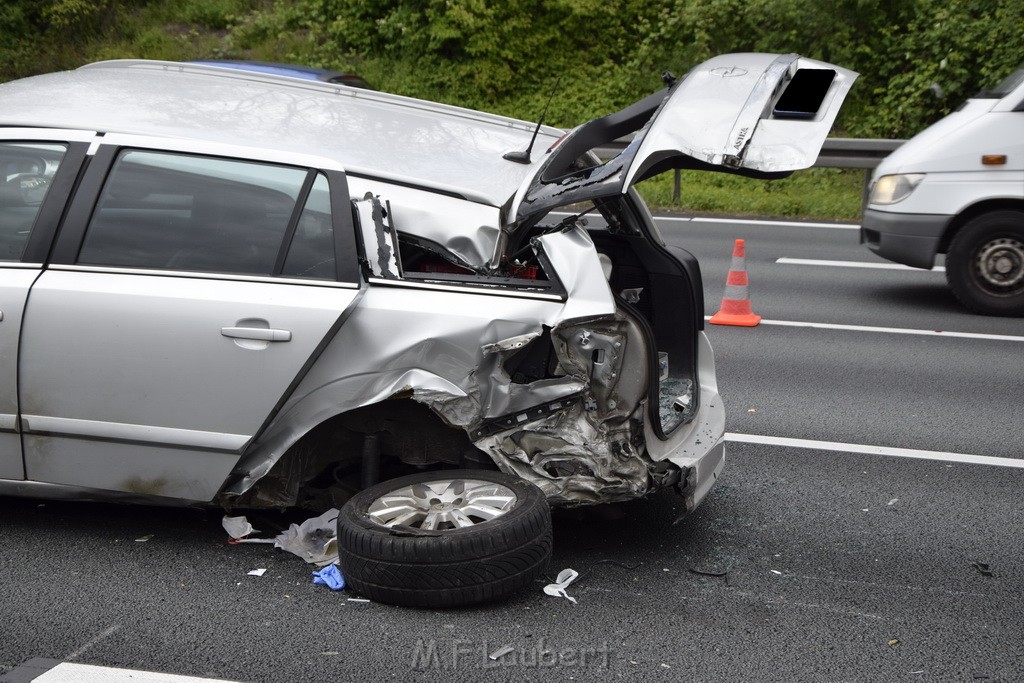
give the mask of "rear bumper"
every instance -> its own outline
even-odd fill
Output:
[[[943,234],[952,216],[929,214],[906,214],[867,209],[864,213],[860,236],[861,243],[878,255],[892,261],[914,267],[931,269]]]
[[[690,512],[702,502],[716,482],[718,477],[724,469],[725,461],[725,443],[723,439],[709,450],[704,457],[700,459],[686,484],[680,486],[680,492],[684,497],[686,505],[686,512]]]

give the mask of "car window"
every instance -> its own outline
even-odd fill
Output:
[[[336,279],[334,240],[328,180],[323,174],[319,174],[312,187],[300,217],[285,260],[282,275],[291,277],[325,279]]]
[[[260,275],[272,275],[285,236],[308,173],[306,169],[243,161],[160,152],[130,150],[121,152],[105,184],[89,224],[78,259],[80,264]]]
[[[60,164],[66,151],[66,145],[19,142],[0,142],[0,261],[15,261],[20,259],[24,251],[28,238],[52,179]]]

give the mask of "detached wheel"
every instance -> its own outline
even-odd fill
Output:
[[[946,278],[955,295],[969,310],[990,315],[1024,316],[1024,211],[1004,210],[984,214],[971,220],[956,235],[949,246],[946,262]]]
[[[339,564],[350,587],[373,600],[396,605],[437,608],[459,606],[501,599],[528,585],[544,571],[551,556],[552,538],[550,510],[542,490],[525,480],[496,471],[478,470],[445,470],[415,474],[383,482],[359,492],[342,507],[338,519]]]

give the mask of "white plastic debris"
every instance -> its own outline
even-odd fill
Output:
[[[255,538],[246,538],[251,534],[260,532],[254,529],[245,516],[240,516],[234,517],[224,516],[222,520],[222,526],[228,534],[230,538],[230,543],[273,543],[275,539]]]
[[[135,539],[135,542],[139,543],[143,543],[147,542],[153,538],[155,534],[149,534]]]
[[[577,600],[567,594],[565,589],[574,581],[578,578],[579,573],[570,568],[562,570],[557,576],[555,583],[546,585],[543,589],[544,593],[553,597],[562,597],[577,605]]]
[[[514,648],[510,645],[506,645],[493,652],[488,655],[489,659],[496,661],[502,657],[514,651]]]
[[[247,573],[247,575],[260,577],[264,575],[267,570],[266,568],[258,568],[252,570]]]
[[[337,519],[339,511],[333,508],[317,517],[310,518],[299,524],[291,524],[289,528],[277,536],[274,540],[275,547],[288,551],[319,567],[323,567],[338,562],[337,537]]]

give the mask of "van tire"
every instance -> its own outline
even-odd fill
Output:
[[[1012,210],[999,210],[980,215],[967,222],[954,236],[947,251],[946,264],[946,280],[957,298],[969,310],[982,314],[1008,316],[1024,316],[1024,211]]]
[[[350,588],[372,600],[395,605],[425,608],[446,608],[499,600],[533,583],[547,567],[552,551],[551,513],[545,496],[537,486],[518,477],[491,470],[440,470],[396,478],[370,487],[356,494],[342,507],[338,519],[339,565]],[[386,496],[415,502],[408,507],[422,513],[447,506],[473,516],[472,525],[459,528],[422,529],[422,519],[405,526],[383,517],[392,506],[381,503]],[[468,491],[477,498],[504,500],[506,509],[490,519],[478,518],[459,491]]]

